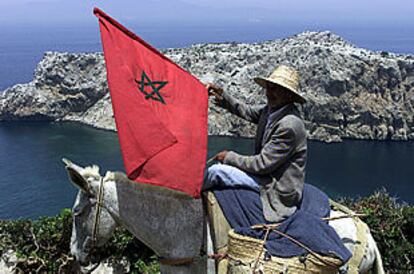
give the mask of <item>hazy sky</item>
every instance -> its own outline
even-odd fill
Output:
[[[95,18],[92,14],[93,7],[97,6],[112,16],[123,22],[164,24],[173,23],[184,23],[209,24],[226,22],[251,24],[263,22],[288,21],[308,21],[320,23],[329,22],[348,23],[369,22],[373,24],[380,22],[392,24],[414,24],[414,0],[196,0],[192,1],[188,0],[99,0],[0,0],[0,26],[39,23],[48,24],[63,23],[67,24],[84,23],[95,23]]]

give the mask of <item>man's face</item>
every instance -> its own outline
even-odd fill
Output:
[[[273,85],[268,85],[266,89],[266,95],[268,102],[273,101],[277,101],[280,89],[279,91],[279,86]]]
[[[272,107],[277,107],[287,100],[290,97],[283,87],[282,87],[278,85],[274,85],[268,84],[266,88],[266,96],[268,101],[268,105]]]

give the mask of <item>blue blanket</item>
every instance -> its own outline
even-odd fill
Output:
[[[324,193],[315,187],[305,183],[302,201],[300,207],[293,215],[288,218],[278,227],[278,231],[285,233],[299,241],[315,252],[324,255],[337,257],[345,263],[351,257],[351,253],[348,251],[335,231],[326,221],[320,219],[324,217],[328,217],[330,212],[329,199]],[[236,188],[218,189],[213,191],[226,218],[232,228],[239,234],[260,239],[264,238],[264,231],[250,229],[251,226],[257,224],[268,224],[263,215],[262,206],[259,193],[250,189]],[[265,246],[269,255],[286,258],[296,256],[307,255],[307,251],[290,240],[274,232],[270,232]]]

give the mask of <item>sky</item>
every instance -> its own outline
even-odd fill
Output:
[[[133,23],[166,25],[171,24],[195,24],[200,25],[207,24],[245,24],[285,22],[311,22],[315,24],[325,24],[332,22],[339,24],[371,24],[384,23],[394,25],[414,25],[414,0],[408,0],[274,0],[148,0],[144,1],[140,0],[24,0],[0,0],[0,28],[12,25],[41,24],[51,25],[56,24],[96,24],[95,18],[91,12],[95,5],[120,21]]]

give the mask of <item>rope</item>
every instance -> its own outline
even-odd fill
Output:
[[[99,222],[101,209],[102,205],[103,193],[104,193],[103,188],[103,179],[101,176],[100,184],[98,192],[97,208],[96,209],[94,221],[92,238],[94,246],[96,242],[97,241],[97,237],[99,230]]]
[[[254,274],[256,270],[258,263],[261,257],[264,250],[265,246],[269,233],[271,229],[270,228],[266,228],[266,232],[264,237],[264,241],[261,249],[255,261],[255,262],[252,272]]]
[[[341,219],[346,218],[364,217],[368,215],[367,214],[363,214],[354,213],[350,214],[344,214],[339,216],[331,217],[326,217],[320,219],[322,220],[329,221]],[[259,224],[251,226],[252,229],[256,229],[271,228],[271,229],[279,227],[281,224],[282,223],[278,223],[274,224]]]
[[[215,160],[215,156],[211,157],[211,158],[207,160],[206,165],[208,165],[214,161]]]
[[[348,218],[362,217],[366,217],[367,215],[368,214],[363,214],[356,213],[352,214],[346,214],[334,217],[326,217],[321,219],[323,220],[330,221],[339,219]]]
[[[226,253],[215,253],[213,254],[209,254],[207,257],[210,259],[217,260],[219,261],[228,257],[228,254]]]
[[[331,267],[335,268],[339,267],[337,265],[326,260],[321,256],[317,253],[312,250],[304,244],[290,236],[280,231],[275,228],[271,229],[278,234],[290,240],[291,241],[304,249],[314,256],[319,260],[327,265],[331,266]]]
[[[250,228],[255,229],[266,229],[266,232],[264,242],[260,253],[255,262],[255,264],[253,270],[253,274],[256,269],[259,260],[263,252],[267,239],[270,230],[272,230],[276,233],[288,239],[299,246],[307,251],[320,261],[332,267],[337,268],[337,265],[334,264],[326,260],[321,256],[299,241],[288,235],[276,229],[281,225],[281,223],[277,223],[275,224],[261,224],[255,225]],[[328,221],[335,220],[345,218],[351,218],[363,216],[367,216],[365,214],[348,213],[340,216],[332,217],[328,217],[322,218],[320,219]]]

